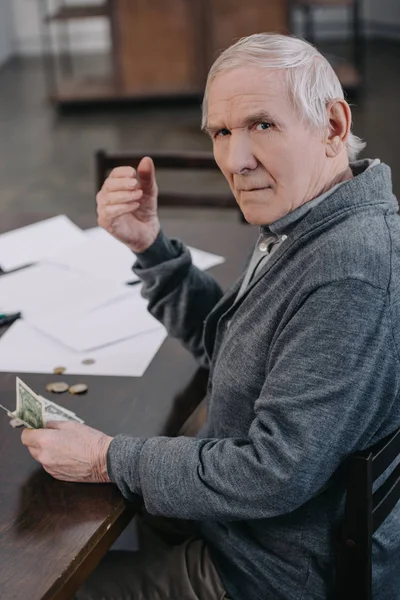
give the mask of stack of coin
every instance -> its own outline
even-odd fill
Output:
[[[57,393],[63,393],[69,390],[69,386],[67,383],[63,382],[53,382],[46,385],[46,389],[48,392]]]
[[[78,384],[76,384],[69,387],[69,391],[70,393],[75,395],[87,393],[88,387],[86,384],[80,383]]]

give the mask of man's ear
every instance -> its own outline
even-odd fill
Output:
[[[326,107],[329,124],[325,140],[325,147],[326,155],[333,158],[339,154],[345,146],[348,135],[350,131],[352,117],[350,108],[347,102],[343,99],[338,98],[329,102]]]

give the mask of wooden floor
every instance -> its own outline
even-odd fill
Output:
[[[46,101],[46,89],[41,62],[37,59],[14,60],[0,69],[0,232],[15,227],[17,222],[31,222],[33,218],[65,213],[83,227],[95,225],[94,152],[100,148],[115,151],[139,150],[148,153],[157,150],[195,151],[212,149],[209,140],[200,130],[200,102],[141,103],[101,108],[88,107],[60,113]],[[373,158],[378,157],[392,167],[395,193],[400,197],[400,43],[374,42],[368,46],[366,65],[366,90],[353,107],[354,131],[368,142],[363,155]],[[181,191],[193,186],[210,191],[224,189],[226,184],[216,175],[202,174],[195,179],[191,174],[175,174],[167,178],[160,175],[161,183],[164,187]],[[179,214],[203,219],[214,218],[237,220],[237,211],[179,210]]]

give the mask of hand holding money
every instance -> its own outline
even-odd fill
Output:
[[[21,439],[23,444],[27,446],[33,458],[42,464],[44,469],[51,475],[57,479],[72,482],[110,482],[107,471],[107,451],[113,438],[101,432],[82,424],[70,422],[49,422],[46,429],[34,430],[25,429],[22,433]]]
[[[47,472],[56,478],[64,481],[87,482],[109,482],[106,461],[108,448],[113,438],[103,433],[84,425],[82,420],[77,417],[73,412],[37,394],[17,376],[16,381],[16,411],[12,412],[0,405],[14,421],[19,421],[28,428],[23,431],[21,438],[23,444],[27,446],[32,456],[41,463]]]

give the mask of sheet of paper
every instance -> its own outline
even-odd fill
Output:
[[[53,317],[49,318],[44,317],[29,321],[41,331],[69,348],[76,351],[83,352],[102,347],[161,327],[160,323],[147,311],[147,301],[138,294],[133,293],[123,299],[86,313]]]
[[[201,270],[206,270],[224,262],[225,262],[225,258],[221,256],[200,250],[189,246],[190,253],[192,258],[193,264]]]
[[[135,255],[129,248],[114,238],[104,230],[100,228],[92,228],[81,243],[65,251],[50,254],[45,260],[49,262],[70,268],[82,273],[89,274],[90,276],[120,284],[138,280],[138,277],[133,273],[132,268],[135,261]]]
[[[0,266],[5,272],[38,261],[50,253],[53,254],[72,246],[85,240],[85,236],[81,229],[77,226],[64,215],[62,215],[2,234],[0,237]]]
[[[137,276],[133,273],[132,268],[135,261],[135,256],[129,248],[114,238],[99,226],[84,232],[87,239],[80,244],[61,252],[49,254],[45,261],[73,269],[97,278],[106,280],[121,284],[138,280]],[[189,247],[194,264],[201,270],[208,269],[225,261],[223,257]]]
[[[76,353],[69,350],[35,329],[23,321],[18,321],[12,325],[0,339],[0,371],[10,372],[53,373],[53,368],[57,366],[65,366],[66,374],[87,375],[120,376],[142,376],[166,337],[165,329],[161,326],[150,332],[143,333],[125,341],[89,353]],[[81,362],[87,359],[95,360],[94,364],[86,365]]]
[[[29,319],[43,318],[48,319],[50,315],[62,315],[62,318],[67,318],[72,314],[81,313],[103,305],[116,299],[127,296],[131,297],[135,292],[139,295],[140,290],[95,279],[56,265],[44,264],[39,264],[4,275],[0,277],[0,306],[7,307],[7,311],[15,312],[22,311],[24,318]]]

